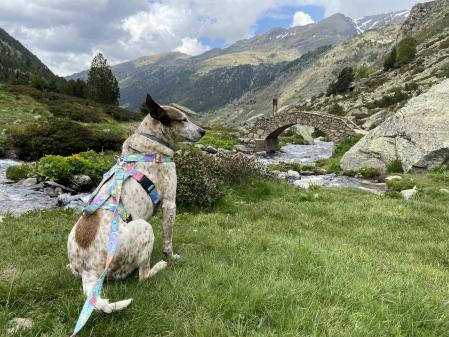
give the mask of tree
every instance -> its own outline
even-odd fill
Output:
[[[397,54],[397,50],[394,46],[390,53],[387,57],[384,62],[384,69],[387,71],[395,68],[396,58]]]
[[[120,96],[120,92],[117,80],[113,74],[106,60],[102,54],[98,53],[93,59],[88,75],[87,86],[87,97],[100,103],[118,105],[118,100]]]
[[[412,36],[408,35],[403,38],[391,51],[387,57],[384,62],[384,69],[387,71],[393,69],[399,68],[409,63],[415,59],[417,51],[417,42]]]
[[[80,79],[75,80],[71,79],[65,84],[64,90],[63,90],[65,94],[81,98],[86,98],[87,87],[86,82]]]
[[[346,92],[349,88],[350,85],[354,79],[354,71],[352,67],[345,67],[340,73],[336,81],[331,83],[328,88],[327,93],[328,96],[335,95],[337,94]]]
[[[397,51],[395,67],[399,68],[404,65],[408,64],[413,60],[415,59],[417,51],[417,41],[411,36],[406,36],[398,43],[397,47]]]

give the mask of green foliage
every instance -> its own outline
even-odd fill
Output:
[[[387,71],[395,68],[396,61],[397,55],[397,48],[395,47],[394,46],[386,58],[384,62],[384,69]]]
[[[49,84],[47,80],[42,76],[38,74],[34,73],[30,75],[30,82],[33,87],[41,91],[45,90],[49,88]]]
[[[406,36],[398,43],[397,48],[397,53],[396,57],[395,68],[399,68],[407,64],[408,64],[415,59],[417,51],[417,41],[411,36]]]
[[[402,179],[398,179],[390,180],[386,182],[388,189],[388,191],[393,192],[402,192],[400,191],[411,189],[418,184],[411,178],[409,177],[403,177]]]
[[[366,106],[371,109],[380,108],[386,108],[402,102],[410,98],[409,94],[403,91],[399,88],[395,88],[394,90],[393,88],[393,94],[385,95],[379,100],[369,103]]]
[[[79,104],[75,104],[70,102],[64,102],[66,103],[56,104],[50,105],[48,109],[55,117],[64,118],[85,123],[99,123],[105,121],[104,117],[102,115],[95,113],[90,113],[86,107]]]
[[[124,140],[123,135],[120,135],[98,131],[93,131],[88,128],[76,123],[66,120],[54,119],[48,122],[39,122],[18,127],[12,128],[10,132],[11,145],[19,157],[26,160],[34,160],[48,154],[69,155],[90,149],[99,151],[108,150],[119,150]]]
[[[449,167],[445,166],[439,166],[435,168],[430,172],[429,171],[428,175],[433,181],[441,183],[449,184]]]
[[[336,81],[331,83],[328,88],[327,91],[327,96],[336,95],[338,94],[347,92],[350,85],[353,82],[354,78],[354,72],[353,68],[349,67],[345,67],[340,73]]]
[[[440,78],[449,78],[449,63],[446,63],[439,69],[436,75]]]
[[[318,166],[325,169],[328,172],[332,172],[338,174],[344,173],[340,166],[341,160],[344,154],[358,142],[364,136],[358,134],[348,138],[338,145],[335,149],[334,153],[332,157],[328,159],[318,161],[316,164]]]
[[[64,94],[72,96],[81,98],[85,98],[87,97],[86,92],[87,94],[87,86],[86,82],[80,79],[75,80],[71,79],[65,84],[63,91]]]
[[[31,168],[29,164],[18,164],[20,165],[9,166],[6,171],[6,178],[10,180],[17,181],[27,178],[30,172],[31,172]]]
[[[441,49],[445,49],[449,48],[449,38],[447,38],[447,39],[441,42],[440,41],[439,48]]]
[[[120,92],[117,80],[113,74],[106,60],[102,54],[98,53],[94,58],[88,73],[87,88],[87,96],[91,99],[104,104],[118,105],[118,100],[120,96]]]
[[[330,114],[338,116],[343,116],[345,115],[345,111],[343,107],[339,104],[337,103],[333,103],[329,108],[327,112]]]
[[[233,146],[240,144],[240,143],[235,133],[216,131],[209,130],[203,138],[198,143],[207,146],[211,146],[215,148],[219,148],[231,150],[235,147]]]
[[[403,173],[403,171],[402,162],[399,160],[395,160],[391,162],[387,165],[387,171],[390,173]]]
[[[374,168],[372,168],[362,167],[359,173],[366,179],[378,179],[382,174],[381,170]]]
[[[93,151],[88,151],[66,157],[55,155],[47,155],[40,159],[32,170],[29,175],[37,178],[40,180],[52,180],[62,184],[68,184],[73,175],[81,174],[88,175],[96,183],[100,182],[103,174],[109,170],[114,165],[116,160],[113,155],[108,155],[98,154]]]
[[[367,78],[371,72],[371,70],[368,64],[361,64],[360,67],[359,65],[355,71],[355,79],[359,80],[365,78]]]
[[[416,39],[409,35],[403,38],[391,51],[387,57],[384,62],[384,69],[388,71],[389,70],[399,68],[403,66],[408,64],[415,59],[417,51],[417,43]]]
[[[235,154],[229,155],[221,154],[215,157],[203,154],[196,151],[178,152],[174,158],[177,170],[178,179],[177,194],[177,202],[184,207],[194,207],[207,208],[215,205],[222,199],[229,189],[242,181],[254,178],[269,177],[269,175],[261,165],[241,154]]]

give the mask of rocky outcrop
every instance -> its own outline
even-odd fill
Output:
[[[433,87],[426,93],[412,99],[401,109],[395,114],[369,133],[350,150],[346,153],[342,160],[341,165],[344,170],[359,170],[364,167],[377,168],[386,171],[387,165],[395,160],[400,160],[405,171],[420,170],[427,170],[443,164],[449,165],[449,79]]]

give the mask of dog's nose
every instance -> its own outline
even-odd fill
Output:
[[[201,136],[202,138],[206,133],[207,132],[203,129],[200,129],[199,132],[199,133]]]

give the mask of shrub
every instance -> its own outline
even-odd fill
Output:
[[[20,165],[16,165],[8,167],[6,171],[6,178],[10,180],[17,181],[27,178],[30,172],[31,172],[31,168],[30,165],[24,164],[18,164]]]
[[[412,179],[408,177],[403,177],[402,179],[398,179],[392,180],[386,182],[388,189],[389,192],[400,192],[404,190],[412,189],[416,184],[416,182]]]
[[[39,179],[40,180],[52,180],[62,184],[66,184],[70,182],[71,176],[79,174],[84,174],[90,176],[95,183],[99,183],[103,174],[113,166],[115,162],[114,156],[110,155],[104,155],[98,154],[92,151],[88,151],[66,157],[55,155],[48,155],[40,159],[30,173],[30,175]]]
[[[335,95],[340,93],[344,93],[349,90],[348,89],[351,83],[354,79],[354,72],[353,68],[349,67],[345,67],[340,73],[336,81],[331,83],[328,88],[327,90],[327,94],[328,96]]]
[[[144,117],[147,112],[141,113],[143,112],[132,112],[122,108],[115,106],[105,105],[103,108],[103,112],[108,115],[109,115],[118,121],[124,121],[122,122],[131,121],[139,121],[143,120]]]
[[[119,150],[124,140],[122,135],[100,132],[95,132],[77,123],[66,120],[55,119],[48,122],[43,121],[35,124],[30,124],[23,126],[11,128],[10,138],[12,147],[16,152],[19,158],[27,160],[35,160],[45,155],[69,155],[91,149],[100,151],[105,150]]]
[[[178,177],[177,197],[177,201],[181,206],[188,207],[211,207],[218,203],[226,193],[227,189],[234,186],[243,180],[258,177],[269,177],[261,165],[256,163],[253,159],[249,159],[243,155],[239,154],[221,154],[215,157],[192,151],[185,151],[176,153],[174,159],[176,164]]]
[[[441,42],[440,43],[439,47],[440,49],[444,49],[449,48],[449,38],[447,38],[447,39]]]
[[[365,64],[363,64],[358,67],[357,68],[355,72],[355,78],[358,80],[369,77],[370,71],[369,65]]]
[[[399,88],[395,88],[397,89],[394,89],[393,95],[384,95],[381,100],[377,100],[368,104],[367,103],[367,107],[371,109],[378,108],[384,108],[389,107],[396,104],[404,101],[408,99],[409,95],[405,92],[404,92]]]
[[[430,172],[429,171],[428,175],[432,180],[436,182],[449,184],[449,168],[446,166],[439,166],[435,168]]]
[[[390,173],[403,173],[403,171],[402,162],[399,160],[395,160],[391,162],[387,165],[387,171]]]
[[[379,169],[373,168],[368,168],[364,167],[360,169],[360,173],[364,178],[369,179],[375,179],[379,178],[382,174],[382,173]]]
[[[417,41],[411,36],[406,36],[398,43],[397,48],[397,52],[395,66],[397,68],[401,67],[404,65],[408,64],[415,59],[417,51]]]
[[[343,107],[337,103],[335,103],[329,107],[328,112],[330,114],[338,116],[343,116],[345,115],[345,111]]]
[[[230,150],[232,150],[236,144],[237,145],[240,143],[237,137],[234,133],[224,132],[220,132],[208,131],[204,137],[198,143],[207,146],[211,146],[216,148],[220,148]]]
[[[387,71],[395,68],[396,59],[397,55],[397,50],[394,46],[386,58],[384,62],[384,69]]]
[[[61,104],[53,105],[49,105],[48,109],[53,115],[57,117],[68,118],[72,120],[87,123],[99,123],[104,120],[96,112],[90,111],[81,105],[66,102]]]

